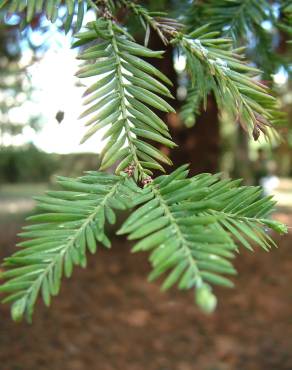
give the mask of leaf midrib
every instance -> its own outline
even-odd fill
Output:
[[[74,244],[81,233],[95,217],[101,207],[104,207],[108,199],[115,193],[117,189],[120,184],[119,180],[112,188],[108,194],[104,197],[103,201],[96,206],[94,211],[85,221],[80,228],[76,230],[75,236],[67,239],[68,245],[60,251],[60,254],[56,254],[55,258],[50,262],[44,270],[42,270],[42,274],[38,276],[36,280],[34,280],[32,284],[28,290],[26,290],[24,295],[20,299],[26,298],[26,302],[33,289],[35,285],[41,287],[44,279],[46,277],[57,262],[57,258],[61,255],[63,260],[65,254],[70,248],[74,247]],[[66,245],[65,243],[62,245]]]
[[[180,244],[189,262],[190,268],[191,266],[194,270],[194,275],[196,280],[196,284],[199,285],[202,283],[202,278],[201,278],[199,269],[190,249],[188,246],[188,242],[185,238],[169,208],[168,204],[165,201],[159,191],[155,185],[152,185],[152,189],[154,194],[158,199],[162,208],[164,209],[165,216],[169,218],[171,225],[173,226],[178,237],[181,242]]]

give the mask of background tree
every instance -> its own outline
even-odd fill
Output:
[[[21,48],[21,35],[18,27],[11,23],[4,22],[4,15],[3,11],[0,15],[0,62],[1,66],[0,79],[1,98],[0,109],[0,144],[1,148],[8,145],[13,145],[13,138],[17,135],[22,134],[25,127],[29,127],[36,131],[39,129],[39,118],[30,114],[27,121],[17,121],[13,116],[19,107],[32,98],[32,88],[30,79],[27,72],[27,68],[30,62],[25,66],[21,60],[22,53]]]

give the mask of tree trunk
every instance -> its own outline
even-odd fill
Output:
[[[202,172],[216,172],[219,167],[220,137],[219,129],[218,110],[213,96],[209,96],[208,102],[207,111],[202,113],[198,119],[194,127],[188,129],[181,121],[178,114],[164,114],[160,112],[158,114],[168,125],[174,141],[178,146],[178,148],[170,150],[167,148],[161,148],[165,153],[169,155],[175,167],[186,163],[190,163],[190,171],[192,175]],[[171,89],[172,94],[176,97],[177,87],[177,76],[173,62],[173,49],[168,47],[162,59],[153,59],[150,61],[174,83]],[[157,50],[161,50],[165,48],[158,36],[153,31],[150,41],[150,48]],[[169,103],[179,112],[181,104],[178,100],[170,100]]]

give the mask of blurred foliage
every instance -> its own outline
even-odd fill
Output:
[[[32,180],[36,182],[46,182],[58,167],[58,159],[56,155],[51,155],[41,151],[32,145],[27,147],[17,148],[2,148],[0,151],[0,182],[31,182]]]
[[[27,120],[20,114],[16,114],[16,117],[22,116],[21,121],[12,116],[24,104],[31,99],[33,90],[30,79],[27,73],[27,66],[21,62],[22,51],[21,50],[21,35],[19,31],[14,25],[10,25],[4,22],[4,15],[0,12],[0,146],[4,146],[7,140],[11,145],[11,138],[17,135],[22,134],[24,129],[29,126],[36,131],[40,128],[39,123],[39,118],[30,114]]]
[[[247,55],[264,73],[264,79],[269,78],[282,65],[289,73],[289,55],[291,50],[286,42],[292,34],[291,1],[276,0],[272,1],[262,0],[208,0],[206,1],[195,1],[188,20],[191,28],[195,25],[210,23],[210,27],[215,31],[220,31],[223,36],[232,38],[236,47],[247,46]]]
[[[98,168],[98,160],[96,154],[86,153],[64,154],[65,155],[45,153],[32,145],[28,145],[23,147],[9,147],[0,149],[0,183],[35,182],[54,182],[54,175],[57,171],[59,175],[76,177],[81,175],[87,168]]]

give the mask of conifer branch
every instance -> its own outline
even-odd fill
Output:
[[[237,49],[233,50],[231,47],[231,40],[219,37],[217,32],[208,32],[208,24],[197,29],[188,35],[179,34],[176,38],[172,40],[172,43],[180,47],[187,58],[187,66],[193,80],[193,84],[199,89],[205,100],[210,87],[214,93],[219,107],[228,109],[234,117],[246,131],[251,133],[256,141],[261,132],[269,139],[277,137],[276,132],[273,128],[273,124],[281,121],[281,114],[278,110],[276,99],[270,94],[266,86],[256,81],[254,77],[260,73],[260,71],[244,62],[241,55],[242,49]]]
[[[274,22],[275,18],[271,2],[264,0],[208,0],[202,3],[194,5],[194,16],[200,18],[200,24],[211,23],[209,27],[213,30],[219,31],[226,37],[230,37],[237,43],[247,39],[251,33],[256,33],[258,26],[259,28],[266,19]]]
[[[276,99],[272,96],[268,88],[255,80],[255,76],[260,75],[260,70],[252,67],[243,61],[242,49],[232,49],[232,39],[220,36],[220,32],[213,32],[212,25],[206,24],[185,35],[179,28],[174,26],[170,29],[165,29],[162,22],[160,23],[144,8],[127,0],[123,2],[146,22],[163,36],[165,43],[170,43],[181,48],[182,52],[187,56],[188,70],[192,79],[193,87],[200,91],[201,100],[206,101],[210,88],[214,93],[218,104],[222,109],[228,107],[235,121],[239,122],[244,130],[252,134],[255,140],[259,138],[261,131],[268,140],[279,138],[272,125],[283,123],[283,115],[279,110]],[[254,0],[245,0],[245,3],[239,2],[236,15],[241,16],[248,7],[246,3]],[[236,17],[232,17],[232,21],[236,24]],[[213,11],[214,7],[208,7],[209,11]],[[257,11],[251,17],[256,17]]]
[[[186,56],[188,71],[192,77],[191,96],[198,104],[193,108],[190,101],[183,114],[193,119],[200,102],[206,104],[208,91],[213,91],[220,108],[229,108],[234,118],[257,139],[261,130],[267,136],[274,135],[272,125],[281,119],[281,113],[277,112],[275,99],[269,94],[268,89],[253,78],[260,72],[243,61],[242,49],[232,49],[232,39],[221,37],[206,24],[188,34],[183,33],[181,24],[162,13],[154,13],[130,0],[109,1],[103,0],[69,0],[64,3],[67,10],[66,30],[70,29],[77,10],[77,28],[81,27],[87,3],[96,10],[97,20],[89,23],[84,31],[75,35],[77,39],[73,46],[83,46],[78,58],[84,62],[77,74],[79,78],[95,77],[95,82],[85,90],[83,103],[87,107],[80,117],[90,117],[85,124],[89,129],[82,141],[92,137],[98,130],[103,129],[106,143],[101,153],[101,171],[117,165],[117,176],[101,172],[90,172],[78,179],[59,178],[58,182],[63,190],[48,192],[46,196],[38,198],[38,208],[43,212],[28,219],[36,223],[25,227],[20,236],[26,239],[18,245],[22,249],[4,261],[6,271],[0,275],[5,281],[0,287],[0,292],[6,294],[4,301],[12,303],[12,318],[18,321],[24,316],[30,321],[37,298],[41,294],[45,304],[49,305],[52,297],[59,292],[62,275],[70,277],[74,265],[86,266],[86,250],[96,252],[98,242],[110,248],[110,242],[105,232],[105,223],[115,224],[116,218],[115,211],[138,207],[125,221],[118,234],[128,234],[129,240],[139,240],[132,251],[151,251],[150,259],[153,269],[150,275],[151,280],[168,273],[162,287],[167,289],[176,284],[181,289],[194,289],[196,301],[205,312],[213,312],[217,301],[212,291],[212,283],[232,287],[229,276],[236,273],[231,261],[238,249],[237,242],[250,250],[255,243],[267,251],[275,244],[267,232],[268,228],[280,233],[288,232],[286,226],[267,217],[275,205],[271,197],[263,197],[259,188],[240,186],[240,181],[221,180],[219,175],[201,174],[188,179],[188,166],[182,166],[170,174],[152,179],[153,170],[165,171],[161,164],[171,164],[169,158],[148,141],[159,143],[171,148],[175,146],[165,124],[153,110],[157,109],[163,112],[175,111],[162,97],[172,98],[166,84],[171,84],[167,77],[143,58],[162,58],[163,51],[154,51],[137,43],[127,30],[116,22],[115,12],[120,5],[125,6],[138,16],[146,31],[146,45],[150,28],[154,29],[165,44],[171,44]],[[56,20],[60,0],[15,0],[2,2],[6,10],[13,12],[24,11],[29,22],[36,13],[45,11],[49,19]],[[242,5],[236,0],[231,0],[228,5],[240,6],[232,28],[238,23],[251,0],[245,0]],[[255,24],[260,22],[258,12],[251,16]]]
[[[187,166],[182,166],[170,175],[158,177],[144,189],[142,194],[136,197],[136,205],[141,206],[126,220],[118,234],[129,234],[129,240],[141,239],[133,248],[133,252],[142,251],[151,251],[150,259],[153,269],[149,280],[153,280],[168,271],[168,275],[161,288],[166,289],[177,283],[180,289],[196,288],[196,299],[201,308],[208,312],[212,311],[216,305],[216,299],[212,293],[209,283],[232,287],[232,282],[221,274],[235,274],[235,270],[229,260],[233,258],[238,246],[233,241],[237,240],[251,250],[250,239],[266,250],[274,244],[263,227],[269,227],[280,233],[284,233],[288,230],[280,223],[265,218],[274,205],[269,197],[260,198],[260,189],[253,187],[239,187],[239,181],[220,180],[218,175],[202,174],[187,180]]]
[[[198,117],[201,111],[201,107],[202,105],[206,111],[207,100],[206,102],[206,96],[210,90],[206,89],[206,92],[202,93],[198,86],[199,84],[193,85],[191,82],[187,90],[187,95],[183,105],[181,109],[180,114],[181,118],[187,127],[191,127],[195,125],[197,117]]]
[[[144,140],[147,139],[161,143],[172,148],[176,145],[171,141],[167,126],[151,109],[152,107],[166,112],[174,111],[172,107],[157,94],[172,97],[168,89],[158,79],[166,83],[172,83],[160,71],[140,57],[160,57],[164,53],[160,51],[153,51],[138,44],[131,40],[124,30],[111,20],[101,19],[87,26],[90,30],[75,36],[80,39],[74,45],[84,45],[99,38],[103,43],[85,49],[79,58],[85,60],[85,65],[77,72],[77,77],[84,78],[107,73],[85,92],[86,96],[91,95],[84,102],[92,105],[82,113],[81,118],[91,115],[90,119],[86,122],[85,126],[91,126],[82,141],[86,140],[101,128],[106,127],[107,131],[103,138],[109,139],[101,154],[101,170],[111,167],[117,160],[121,161],[117,170],[117,174],[131,164],[135,167],[137,178],[142,179],[152,174],[151,168],[165,171],[158,161],[171,165],[171,160],[153,146]],[[88,63],[95,58],[95,63]]]
[[[22,27],[24,27],[30,23],[37,15],[45,14],[46,18],[54,24],[59,17],[59,11],[60,7],[65,7],[66,13],[63,19],[63,24],[66,34],[69,30],[74,28],[74,32],[78,32],[82,26],[84,17],[85,14],[93,2],[89,0],[82,1],[78,0],[66,0],[64,3],[60,0],[16,0],[8,1],[3,0],[0,4],[0,9],[4,9],[5,13],[10,14],[14,14],[16,13],[22,17]],[[76,22],[74,21],[76,16]]]
[[[127,209],[134,195],[140,191],[132,180],[99,172],[90,172],[77,180],[68,178],[59,178],[58,182],[64,190],[58,191],[49,191],[46,196],[38,197],[38,209],[44,212],[27,218],[35,224],[24,227],[20,236],[28,240],[17,245],[22,249],[6,259],[4,265],[8,270],[1,274],[1,278],[7,281],[0,286],[0,291],[8,296],[2,301],[12,303],[12,316],[14,320],[20,320],[24,314],[30,322],[37,297],[41,294],[45,305],[50,306],[51,297],[58,294],[64,269],[65,277],[70,277],[74,265],[86,266],[86,255],[87,249],[92,253],[96,252],[98,242],[109,248],[111,244],[105,233],[105,222],[115,223],[116,218],[114,210],[119,209]]]
[[[150,12],[144,7],[132,1],[128,0],[120,0],[122,4],[131,10],[139,19],[143,27],[146,32],[145,41],[146,45],[149,37],[149,27],[153,29],[157,33],[161,40],[165,45],[168,45],[171,38],[180,30],[184,27],[183,24],[172,18],[167,17],[167,13],[163,12]]]

